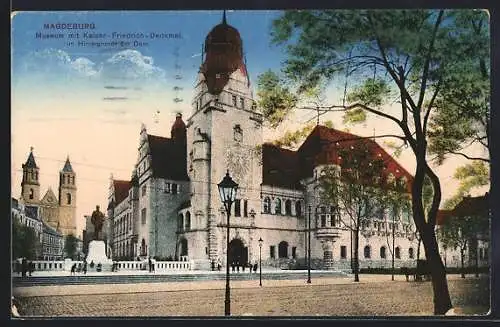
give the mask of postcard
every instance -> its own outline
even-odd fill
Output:
[[[11,107],[12,319],[31,319],[53,317],[180,317],[221,316],[348,317],[487,315],[490,308],[489,162],[490,34],[488,12],[480,9],[404,10],[280,10],[120,11],[16,12],[12,14],[12,102]]]

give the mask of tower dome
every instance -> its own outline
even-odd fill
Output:
[[[185,141],[186,137],[186,126],[183,120],[182,119],[182,114],[177,112],[175,121],[171,129],[171,138],[175,140],[184,141]]]
[[[219,94],[227,83],[231,74],[244,65],[243,60],[242,40],[237,29],[227,24],[225,12],[224,11],[222,22],[214,27],[208,34],[205,41],[205,45],[204,49],[206,54],[205,59],[201,67],[201,71],[205,78],[209,93],[214,94]]]

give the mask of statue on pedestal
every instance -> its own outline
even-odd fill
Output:
[[[99,205],[96,205],[96,210],[92,213],[91,217],[91,221],[94,226],[94,240],[99,240],[99,234],[102,230],[103,224],[105,217],[103,213],[99,211]]]

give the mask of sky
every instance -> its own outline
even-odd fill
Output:
[[[22,166],[33,146],[36,162],[40,168],[41,198],[50,186],[57,195],[59,172],[68,156],[77,175],[77,226],[80,236],[85,224],[84,215],[90,215],[97,204],[106,209],[110,175],[117,179],[129,179],[136,160],[141,124],[146,124],[148,133],[168,137],[176,112],[182,112],[184,118],[190,117],[193,89],[201,59],[201,51],[204,40],[211,28],[221,22],[222,11],[152,11],[126,12],[19,12],[12,17],[11,151],[12,197],[20,197]],[[240,32],[251,82],[254,87],[259,74],[269,69],[277,71],[286,57],[285,50],[270,44],[270,29],[272,21],[282,13],[276,11],[228,11],[226,20]],[[395,126],[382,119],[371,117],[362,126],[343,126],[341,115],[333,113],[321,116],[321,121],[331,120],[338,129],[348,128],[351,132],[365,136],[396,131]],[[264,139],[269,141],[281,136],[284,132],[302,126],[316,115],[312,111],[297,111],[278,129],[264,128]],[[467,161],[458,157],[447,161],[437,171],[442,180],[444,198],[452,196],[458,184],[452,177],[455,168]],[[92,24],[93,29],[80,30],[60,29],[45,29],[44,24]],[[414,157],[409,151],[404,151],[398,160],[411,174],[414,169]],[[327,89],[328,101],[338,102],[339,88],[333,87]],[[48,34],[62,34],[62,38],[43,38]],[[109,44],[114,41],[124,41],[130,44]],[[99,46],[88,42],[107,42]],[[151,33],[166,36],[151,38]],[[179,103],[173,102],[175,97],[183,100]]]

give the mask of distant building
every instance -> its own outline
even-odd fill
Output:
[[[71,234],[77,237],[76,222],[76,175],[72,167],[68,157],[60,174],[58,195],[57,198],[50,186],[44,195],[40,200],[40,189],[39,176],[40,168],[36,165],[32,147],[26,163],[22,165],[23,175],[21,186],[21,196],[19,201],[25,204],[27,208],[32,207],[36,207],[42,220],[47,224],[58,231],[65,236]]]
[[[44,222],[43,231],[43,242],[42,246],[43,250],[42,260],[61,260],[65,258],[63,258],[64,248],[64,242],[63,235],[54,228]]]

